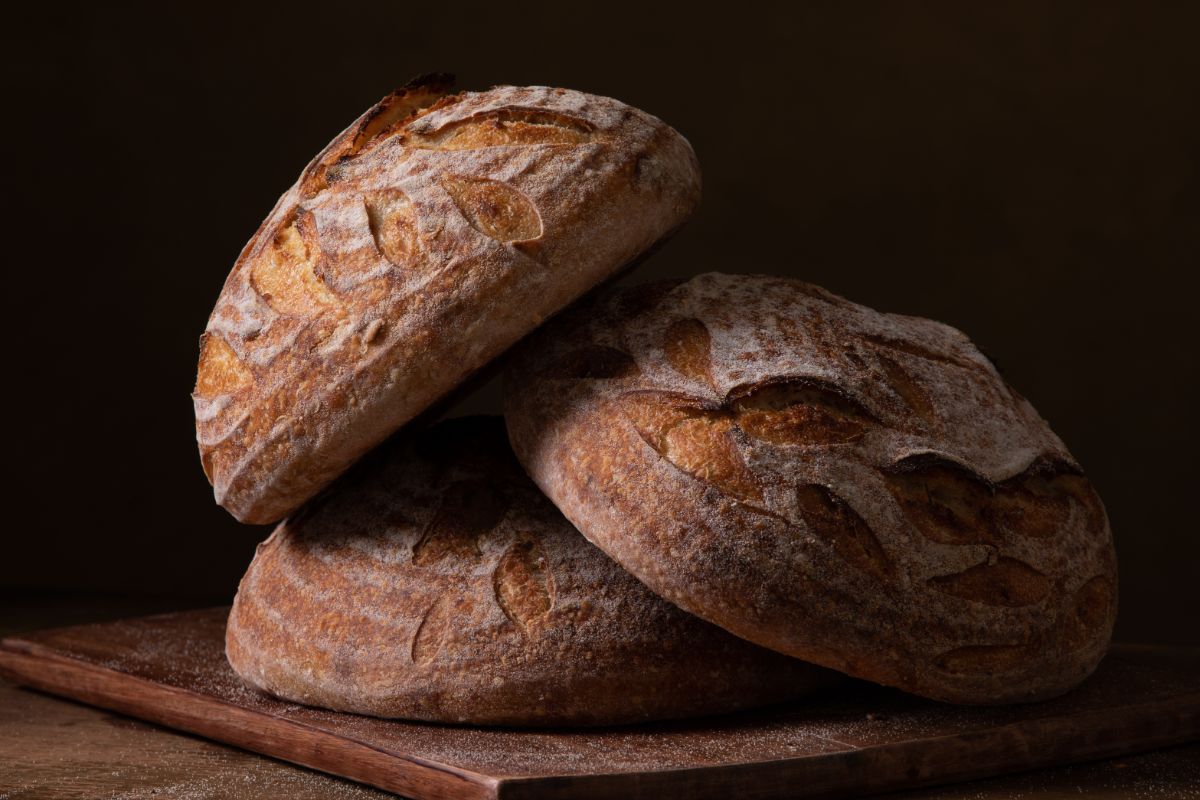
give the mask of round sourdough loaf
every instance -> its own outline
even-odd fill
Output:
[[[500,418],[469,418],[438,424],[407,443],[389,444],[297,516],[280,525],[259,550],[242,582],[229,619],[226,644],[229,663],[249,684],[291,701],[371,715],[445,722],[517,725],[593,725],[717,713],[792,698],[829,682],[833,673],[752,645],[682,611],[659,598],[584,539],[526,477],[509,450]]]
[[[632,261],[684,222],[698,203],[701,177],[689,143],[664,122],[614,100],[551,87],[507,87],[450,95],[447,78],[434,77],[416,81],[373,107],[322,151],[283,197],[242,252],[217,302],[203,336],[194,401],[200,453],[218,502],[242,522],[271,523],[294,511],[362,455],[570,301]]]
[[[534,480],[585,535],[662,597],[757,644],[854,675],[948,702],[995,703],[1046,698],[1066,691],[1090,674],[1106,650],[1116,609],[1116,566],[1110,531],[1101,502],[1058,437],[961,332],[930,320],[874,312],[810,285],[782,278],[707,274],[681,284],[658,284],[617,291],[567,313],[520,347],[506,376],[506,411],[512,445]]]

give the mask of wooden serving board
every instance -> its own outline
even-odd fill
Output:
[[[860,682],[849,682],[817,699],[761,711],[693,721],[587,730],[489,729],[397,722],[324,711],[275,700],[244,687],[224,662],[223,633],[227,607],[58,629],[8,638],[0,642],[0,672],[19,683],[366,783],[415,798],[688,798],[844,796],[967,779],[1148,749],[1200,738],[1200,649],[1117,646],[1080,690],[1047,703],[990,708],[964,708],[935,703]]]

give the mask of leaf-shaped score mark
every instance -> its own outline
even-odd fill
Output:
[[[904,403],[915,415],[917,419],[927,422],[933,421],[937,412],[927,393],[921,386],[899,363],[885,355],[880,354],[875,357],[887,377],[887,384]]]
[[[534,109],[507,108],[473,116],[447,125],[431,133],[409,133],[405,143],[409,146],[425,149],[448,150],[465,150],[492,147],[525,147],[539,145],[577,145],[594,138],[593,126],[586,121],[563,115]]]
[[[756,506],[762,504],[762,491],[755,476],[745,464],[736,442],[734,421],[730,413],[722,409],[714,409],[685,396],[653,392],[635,392],[623,396],[622,409],[642,438],[664,458],[677,468],[701,481],[712,485],[735,498]]]
[[[871,419],[867,412],[830,389],[803,382],[779,382],[742,391],[726,406],[714,407],[697,398],[662,392],[631,392],[622,397],[622,408],[641,437],[664,458],[681,471],[761,511],[774,515],[765,505],[761,484],[742,456],[737,440],[742,432],[775,444],[837,444],[860,438]],[[819,539],[831,545],[839,557],[882,580],[892,575],[892,564],[872,529],[847,503],[822,486],[808,485],[797,487],[797,503],[806,527]],[[679,358],[681,364],[695,363],[689,358]]]
[[[502,182],[486,179],[457,176],[446,176],[441,183],[467,222],[478,231],[491,238],[501,242],[518,242],[539,239],[542,234],[542,223],[540,215],[533,203],[522,193]]]
[[[992,501],[992,489],[987,483],[957,465],[939,461],[922,464],[906,464],[898,471],[887,477],[889,488],[907,517],[921,534],[931,540],[942,544],[961,545],[980,543],[999,544],[1002,538],[992,528],[985,516],[985,511]]]
[[[232,393],[250,384],[253,379],[252,373],[242,362],[227,342],[218,335],[207,332],[202,335],[201,349],[195,393],[198,397],[209,399],[225,394]]]
[[[1104,527],[1103,511],[1093,489],[1081,475],[1048,469],[1043,465],[1034,465],[1023,473],[994,487],[956,464],[932,459],[926,463],[901,465],[899,470],[888,476],[889,487],[908,518],[921,534],[935,542],[959,545],[977,543],[999,545],[1010,536],[1047,538],[1061,533],[1072,522],[1074,510],[1082,508],[1088,529],[1099,531]]]
[[[745,433],[757,439],[781,445],[815,446],[849,443],[861,438],[874,420],[861,406],[830,389],[809,382],[781,381],[758,386],[736,395],[730,403],[739,425]]]
[[[887,579],[892,571],[891,563],[879,541],[865,520],[842,499],[826,488],[818,485],[804,485],[797,488],[797,500],[806,526],[817,538],[832,545],[833,549],[842,559],[880,579]]]
[[[1097,638],[1107,633],[1107,622],[1112,614],[1115,595],[1112,581],[1103,576],[1095,576],[1087,581],[1075,594],[1074,601],[1071,609],[1064,618],[1062,627],[1061,640],[1069,650],[1077,650],[1095,642]]]
[[[706,327],[697,319],[689,318],[674,322],[667,328],[662,349],[669,364],[678,372],[693,380],[708,385],[712,384],[710,373],[711,354],[711,337]]]
[[[914,421],[929,423],[936,422],[938,411],[921,381],[914,377],[911,369],[904,366],[905,362],[913,364],[912,358],[938,365],[945,376],[963,376],[958,370],[966,370],[971,376],[968,380],[981,380],[991,386],[998,378],[989,367],[965,354],[954,352],[941,352],[913,341],[868,334],[863,337],[873,352],[876,362],[886,377],[887,384],[912,412]],[[1010,394],[1014,391],[1005,384],[1005,388]],[[856,355],[851,359],[862,363]]]
[[[901,363],[891,356],[910,356],[944,365],[963,366],[959,361],[915,343],[866,334],[863,339],[871,345],[876,362],[886,378],[885,383],[913,414],[912,421],[919,424],[932,422],[936,415],[936,410],[927,393],[918,380],[914,379]]]
[[[197,405],[198,420],[210,420],[222,414],[228,407],[221,404],[220,398],[225,395],[231,395],[253,384],[254,378],[253,374],[227,342],[217,334],[206,332],[201,337],[201,349],[194,394],[199,401],[218,401],[209,405]],[[221,455],[214,448],[202,448],[201,461],[203,470],[211,483],[214,479],[218,466],[217,462]]]
[[[280,228],[265,251],[259,254],[251,266],[250,281],[254,289],[279,314],[306,317],[316,316],[322,309],[340,306],[337,298],[316,274],[317,250],[315,232],[309,215],[301,214]]]
[[[1043,473],[1034,469],[1007,481],[999,486],[991,511],[991,518],[995,524],[1018,535],[1039,539],[1053,536],[1059,533],[1071,522],[1073,509],[1080,509],[1086,516],[1086,523],[1091,530],[1103,530],[1103,509],[1094,490],[1083,476],[1067,472]]]
[[[993,606],[1020,607],[1038,604],[1048,595],[1052,587],[1048,578],[1024,562],[1008,557],[1000,557],[994,563],[984,562],[959,573],[936,577],[929,580],[929,585],[938,591],[962,599]]]
[[[479,555],[479,539],[495,528],[508,510],[509,502],[505,496],[492,487],[478,482],[462,481],[452,485],[445,491],[439,507],[422,536],[413,549],[412,562],[419,566],[431,565],[449,557],[459,560],[472,559]]]
[[[537,543],[530,541],[521,541],[510,546],[501,558],[493,576],[493,588],[496,601],[505,614],[523,634],[527,634],[553,607],[553,580],[545,553]]]
[[[862,436],[872,419],[864,409],[834,391],[807,381],[781,381],[740,390],[728,403],[717,406],[699,398],[666,392],[632,392],[622,397],[622,409],[645,441],[676,467],[698,479],[714,485],[739,500],[764,510],[761,483],[743,460],[738,439],[744,435],[777,445],[824,446],[851,442]],[[694,364],[693,359],[680,357],[680,364]]]
[[[1059,620],[1056,630],[1055,646],[1069,652],[1106,642],[1115,599],[1112,581],[1105,576],[1095,576],[1083,584],[1076,592],[1071,606]],[[960,647],[941,654],[936,661],[938,668],[953,674],[981,673],[1000,674],[1013,671],[1035,660],[1044,644],[1034,642],[1018,644],[984,645]],[[1010,570],[1028,577],[1038,574],[1042,581],[1034,579],[1034,592],[1047,593],[1053,588],[1045,577],[1020,562],[1014,562],[1020,566]],[[996,566],[979,565],[961,575],[995,568],[1012,559],[1001,559]],[[978,578],[971,578],[959,582],[965,584]],[[1011,574],[1005,581],[1013,583]],[[1019,605],[1016,603],[1003,603],[1000,605]]]
[[[439,598],[426,613],[418,627],[413,639],[411,654],[413,662],[419,665],[427,664],[433,660],[451,638],[456,623],[455,598],[448,594]]]
[[[862,337],[876,348],[889,350],[927,360],[955,366],[965,369],[982,370],[982,366],[964,357],[958,355],[939,352],[915,342],[902,340],[876,335],[867,334]]]
[[[404,193],[396,190],[388,190],[368,197],[364,200],[370,231],[378,250],[392,265],[401,266],[410,262],[417,247],[417,225],[416,216],[412,203]]]

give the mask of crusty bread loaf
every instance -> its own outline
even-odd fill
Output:
[[[806,660],[940,700],[989,704],[1043,698],[1066,691],[1090,674],[1106,650],[1116,609],[1116,567],[1111,535],[1101,502],[1060,440],[961,332],[933,321],[872,311],[807,284],[780,278],[707,274],[681,284],[660,284],[619,291],[563,315],[520,348],[506,376],[506,414],[513,447],[536,482],[587,537],[666,599],[749,640]]]
[[[366,452],[548,317],[645,251],[682,223],[698,204],[700,181],[696,159],[686,140],[658,119],[614,100],[562,89],[499,87],[483,92],[448,95],[448,81],[435,77],[416,82],[380,101],[318,155],[282,198],[243,251],[229,276],[203,335],[194,402],[202,462],[220,503],[243,522],[267,523],[291,513]]]
[[[715,713],[793,697],[829,682],[831,673],[743,641],[664,602],[579,535],[524,474],[510,452],[499,417],[452,420],[384,448],[293,519],[283,523],[261,547],[242,582],[229,621],[226,650],[232,667],[249,683],[288,700],[345,711],[434,721],[516,725],[601,724]]]

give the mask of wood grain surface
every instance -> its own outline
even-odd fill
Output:
[[[290,800],[382,800],[395,795],[287,763],[80,704],[0,683],[0,800],[87,800],[94,797],[115,800],[252,800],[286,797]],[[1085,796],[1099,800],[1186,800],[1200,796],[1200,743],[1146,753],[889,795],[893,800],[1063,800]]]
[[[290,800],[379,800],[393,795],[358,784],[280,762],[189,735],[176,733],[127,717],[0,684],[0,798],[7,800],[90,800],[94,798],[119,798],[123,800],[203,800],[209,798],[253,798],[286,797]]]
[[[1193,650],[1118,647],[1085,687],[1060,700],[1034,705],[976,709],[939,705],[866,684],[854,684],[815,702],[694,722],[567,732],[461,728],[387,721],[321,711],[273,700],[242,687],[223,661],[220,638],[227,609],[222,608],[67,628],[7,638],[0,647],[0,666],[10,679],[415,797],[646,797],[669,794],[716,798],[734,792],[760,797],[846,795],[943,782],[1110,755],[1187,741],[1200,734],[1200,652]]]

